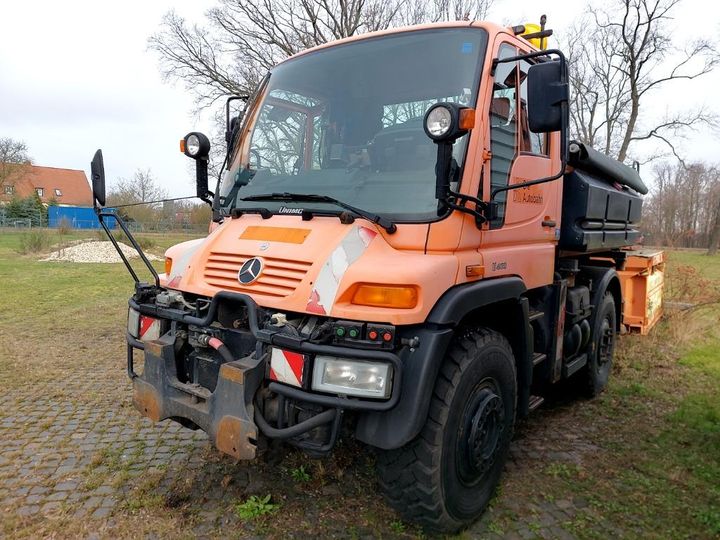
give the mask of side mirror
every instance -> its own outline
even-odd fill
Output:
[[[96,202],[98,206],[103,207],[106,201],[104,163],[101,149],[98,149],[95,154],[91,162],[91,178],[94,202]]]
[[[236,137],[240,127],[240,117],[236,116],[231,119],[229,129],[226,133],[227,151],[227,155],[231,156],[233,152],[236,140]]]
[[[530,132],[541,133],[560,131],[563,126],[563,105],[568,103],[568,86],[567,77],[563,70],[561,61],[549,61],[532,65],[528,71],[528,120]]]
[[[199,132],[189,132],[180,142],[181,151],[186,155],[196,161],[196,196],[204,201],[208,201],[209,192],[208,183],[208,159],[210,148],[210,142],[206,135]]]

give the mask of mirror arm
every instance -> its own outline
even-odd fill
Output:
[[[450,181],[449,177],[450,173],[454,141],[442,141],[437,143],[436,180],[436,191],[435,196],[439,201],[443,202],[447,196],[450,189]]]
[[[196,160],[196,167],[197,197],[204,202],[212,205],[212,192],[209,191],[208,182],[208,158],[201,158]]]
[[[498,64],[503,63],[516,62],[518,61],[546,56],[553,54],[558,56],[566,74],[566,58],[562,51],[558,49],[546,49],[548,50],[537,51],[500,59],[501,58],[494,58],[489,75],[494,76]]]

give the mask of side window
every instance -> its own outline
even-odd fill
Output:
[[[528,152],[539,155],[548,155],[547,134],[543,133],[534,133],[529,130],[527,102],[528,104],[527,94],[528,90],[527,77],[528,71],[531,65],[528,61],[520,61],[519,64],[520,75],[519,80],[521,81],[520,88],[520,100],[519,104],[520,116],[520,148],[521,152]]]
[[[510,170],[513,160],[518,151],[518,124],[516,110],[517,101],[516,92],[517,63],[499,63],[496,68],[492,97],[489,109],[490,139],[490,149],[492,154],[490,179],[491,191],[498,187],[508,186]],[[491,227],[497,227],[503,224],[505,211],[505,202],[507,198],[507,192],[500,192],[495,199],[498,204],[498,218],[491,223]],[[502,44],[499,50],[498,58],[506,58],[517,55],[516,49],[510,45]]]

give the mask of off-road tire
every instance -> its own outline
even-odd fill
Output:
[[[595,397],[606,389],[612,368],[612,363],[617,337],[617,325],[615,301],[612,293],[608,291],[604,296],[598,310],[592,330],[592,336],[587,350],[588,362],[583,372],[585,394],[590,398]]]
[[[378,452],[378,480],[388,503],[406,519],[421,524],[426,531],[433,533],[453,533],[467,526],[482,514],[494,493],[507,457],[515,420],[517,387],[514,357],[507,339],[497,332],[484,328],[466,331],[455,339],[444,359],[432,394],[428,417],[418,437],[399,449]]]

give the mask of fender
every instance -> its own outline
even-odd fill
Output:
[[[493,316],[482,323],[499,329],[508,337],[516,357],[518,378],[518,410],[521,415],[526,411],[532,372],[532,330],[528,318],[528,300],[521,295],[526,291],[523,281],[515,276],[481,281],[457,286],[447,291],[438,301],[430,313],[424,325],[413,330],[421,345],[412,351],[405,351],[401,356],[403,363],[403,387],[398,405],[389,411],[378,413],[367,413],[359,417],[354,436],[359,440],[382,449],[399,448],[413,439],[419,434],[426,420],[433,390],[439,370],[457,325],[483,308],[496,304],[503,313],[502,317]],[[491,324],[492,319],[502,319],[500,326]]]
[[[622,324],[623,300],[620,279],[615,269],[611,267],[582,266],[580,271],[590,277],[592,281],[591,292],[591,305],[598,306],[602,300],[606,291],[610,291],[613,294],[615,302],[617,331],[619,332]],[[597,309],[594,309],[589,321],[592,329],[593,328],[597,317]]]
[[[428,316],[427,322],[442,325],[457,325],[471,312],[488,305],[507,300],[519,298],[526,290],[525,285],[521,278],[513,276],[478,281],[473,283],[456,286],[448,290],[438,301]]]

